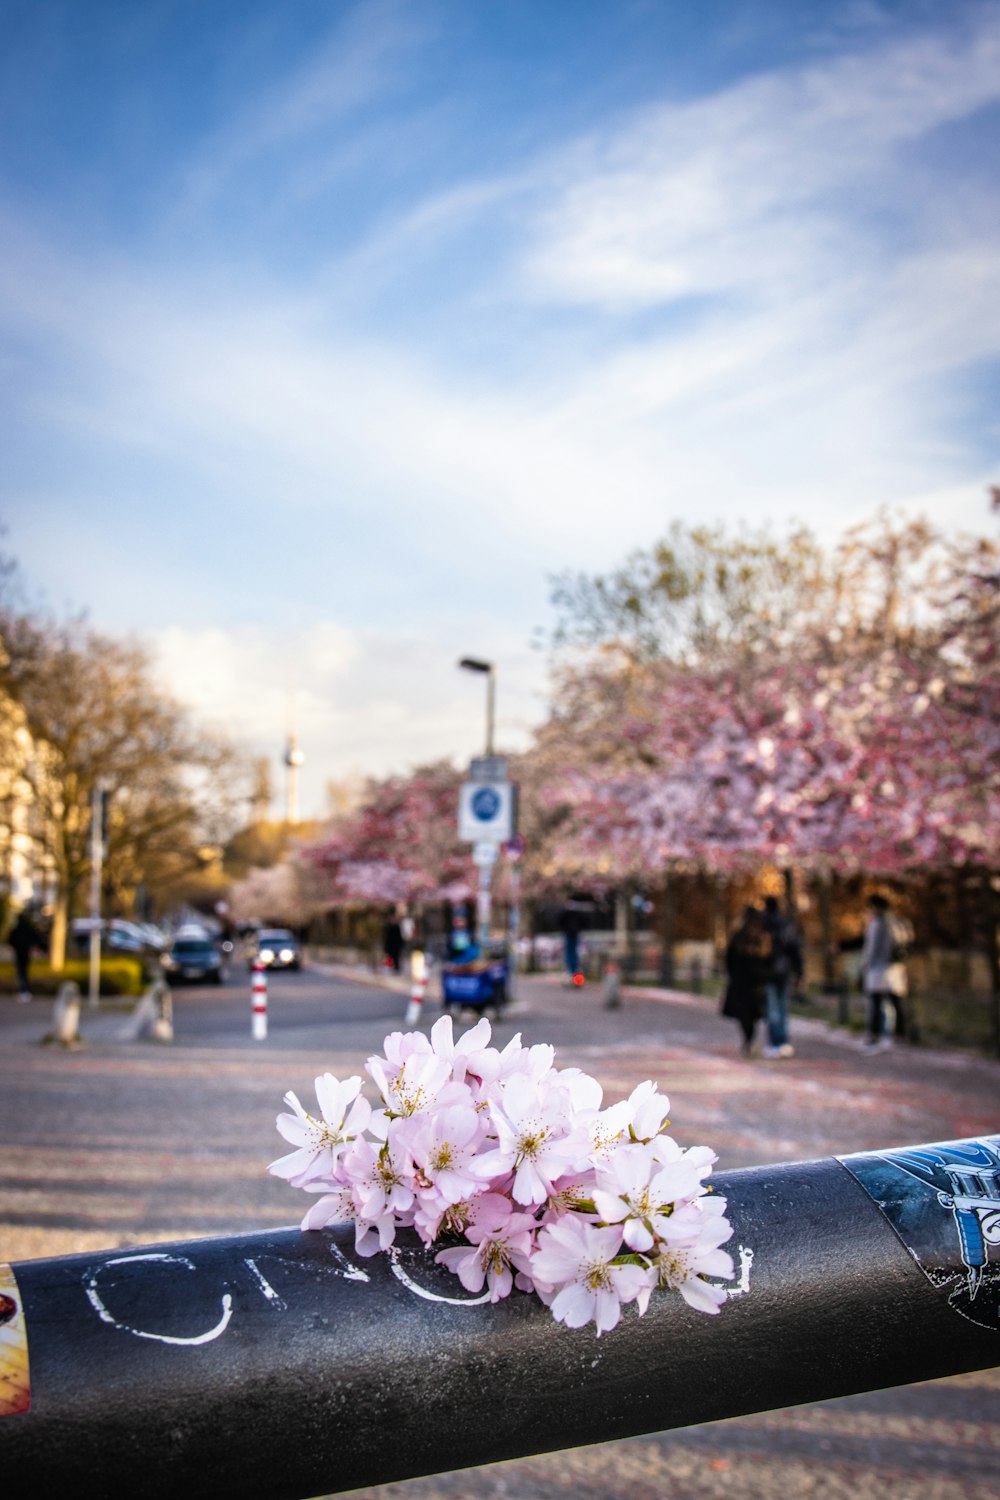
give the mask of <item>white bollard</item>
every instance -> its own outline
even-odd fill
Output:
[[[81,1043],[79,1032],[80,1004],[80,987],[73,981],[67,981],[62,984],[58,992],[53,1013],[53,1030],[42,1038],[44,1044],[55,1044],[71,1048],[79,1047]]]
[[[256,962],[253,969],[252,988],[252,1040],[263,1041],[267,1036],[267,976],[263,965]]]
[[[173,1021],[172,995],[168,984],[163,980],[157,980],[153,985],[150,992],[156,1006],[156,1016],[152,1025],[150,1034],[153,1040],[167,1044],[172,1044],[174,1039]]]
[[[427,986],[427,969],[425,955],[421,950],[415,950],[411,956],[411,995],[405,1018],[405,1024],[413,1026],[419,1021]]]

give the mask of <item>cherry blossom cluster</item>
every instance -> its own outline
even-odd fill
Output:
[[[516,1289],[537,1294],[557,1320],[576,1328],[594,1321],[598,1335],[617,1325],[623,1304],[634,1302],[642,1315],[655,1289],[676,1290],[695,1309],[716,1314],[727,1292],[708,1277],[732,1277],[732,1259],[721,1247],[732,1236],[723,1201],[705,1183],[716,1157],[706,1146],[683,1149],[664,1131],[669,1101],[647,1080],[624,1101],[603,1109],[601,1084],[577,1068],[556,1068],[551,1045],[523,1046],[518,1034],[501,1051],[490,1045],[491,1029],[486,1018],[455,1040],[450,1016],[444,1016],[430,1032],[392,1033],[365,1067],[382,1101],[375,1109],[364,1096],[360,1076],[339,1080],[327,1072],[315,1080],[319,1115],[310,1114],[290,1091],[276,1125],[293,1150],[270,1165],[269,1171],[318,1197],[301,1221],[305,1230],[353,1220],[357,1253],[365,1257],[392,1248],[398,1227],[413,1228],[427,1247],[446,1242],[435,1257],[470,1291],[496,1302]]]

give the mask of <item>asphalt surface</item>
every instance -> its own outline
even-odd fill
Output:
[[[265,1173],[266,1163],[284,1150],[273,1120],[289,1087],[307,1101],[317,1072],[358,1073],[388,1031],[403,1027],[408,986],[326,968],[270,976],[268,1040],[252,1041],[249,974],[235,965],[225,986],[176,991],[174,1045],[123,1039],[129,1017],[120,1009],[82,1010],[82,1046],[72,1051],[41,1044],[51,1024],[52,1003],[0,999],[0,1136],[4,1157],[0,1203],[0,1262],[296,1223],[305,1197]],[[859,1053],[857,1039],[801,1019],[794,1025],[795,1058],[779,1061],[740,1058],[735,1025],[718,1017],[716,1002],[662,991],[628,992],[620,1010],[607,1011],[595,987],[569,992],[551,979],[521,979],[514,1005],[494,1029],[500,1045],[518,1030],[527,1042],[554,1042],[559,1065],[578,1065],[601,1079],[609,1103],[649,1076],[671,1097],[672,1132],[682,1145],[710,1143],[719,1153],[719,1170],[1000,1131],[1000,1064],[963,1054],[902,1047],[872,1056]],[[980,1500],[1000,1496],[1000,1371],[986,1372],[355,1492],[369,1500],[420,1500],[578,1495],[640,1500],[699,1500],[759,1496],[908,1500]],[[431,990],[421,1024],[428,1027],[441,1012]]]

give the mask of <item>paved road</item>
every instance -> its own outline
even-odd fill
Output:
[[[235,968],[226,987],[177,991],[173,1047],[121,1040],[121,1013],[83,1014],[84,1048],[70,1053],[40,1046],[52,1006],[0,1000],[0,1139],[4,1154],[0,1208],[0,1260],[286,1225],[299,1216],[302,1198],[262,1170],[283,1148],[272,1123],[287,1087],[307,1097],[317,1071],[356,1072],[405,1014],[406,994],[320,969],[271,977],[268,1040],[251,1041],[249,975]],[[650,1076],[672,1097],[673,1132],[683,1145],[706,1141],[720,1152],[720,1169],[1000,1130],[1000,1064],[965,1056],[905,1049],[870,1057],[817,1022],[798,1022],[795,1059],[779,1062],[745,1061],[737,1055],[735,1027],[719,1019],[713,1002],[670,994],[629,995],[620,1011],[604,1011],[594,988],[569,993],[551,981],[531,980],[496,1032],[501,1043],[519,1029],[526,1040],[555,1042],[560,1064],[577,1064],[600,1078],[610,1100]],[[981,1500],[1000,1494],[1000,1374],[992,1372],[359,1492],[367,1500],[585,1495],[680,1500],[772,1495],[834,1500],[879,1495],[895,1500]]]

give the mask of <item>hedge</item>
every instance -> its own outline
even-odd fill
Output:
[[[108,996],[138,996],[143,993],[146,982],[146,971],[141,959],[134,957],[117,957],[102,960],[100,966],[100,994]],[[30,968],[30,988],[33,996],[54,996],[65,981],[76,981],[83,995],[87,996],[89,985],[89,961],[85,959],[68,959],[61,974],[53,972],[47,962],[33,961]],[[14,965],[9,963],[0,963],[0,993],[11,994],[17,992],[17,988]]]

